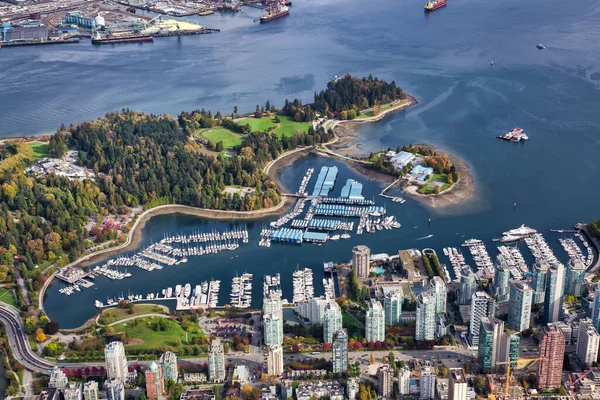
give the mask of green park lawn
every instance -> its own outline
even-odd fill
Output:
[[[0,288],[0,301],[1,301],[7,304],[17,307],[17,305],[15,297],[14,297],[12,289],[2,288]]]
[[[351,338],[353,336],[360,337],[364,335],[363,331],[364,325],[358,320],[353,316],[349,314],[345,311],[342,311],[342,325],[348,330],[348,334]]]
[[[437,181],[445,183],[440,187],[441,191],[443,191],[450,187],[451,185],[447,183],[447,174],[433,174],[431,178],[419,189],[419,193],[425,194],[429,194],[434,192],[434,186],[430,185],[432,183]]]
[[[208,140],[216,144],[220,141],[222,141],[224,150],[229,150],[236,146],[239,146],[242,142],[242,136],[222,127],[216,127],[200,131],[199,134]]]
[[[358,117],[371,117],[375,114],[373,114],[373,110],[374,109],[370,108],[363,111],[361,111],[361,115]],[[394,106],[396,106],[396,103],[388,103],[380,106],[380,112],[386,111],[388,109]]]
[[[128,309],[120,308],[113,308],[107,309],[103,311],[99,320],[100,324],[106,325],[128,318],[141,315],[148,314],[164,314],[164,310],[160,307],[150,304],[136,304],[133,309],[133,313],[131,315]]]
[[[271,127],[275,126],[274,132],[276,133],[278,137],[287,136],[291,136],[297,132],[307,132],[311,124],[306,122],[297,122],[286,116],[279,116],[281,122],[278,125],[274,120],[274,116],[270,117],[254,118],[251,117],[239,122],[242,126],[247,123],[251,126],[253,132],[263,132],[267,130]]]
[[[144,349],[153,350],[159,347],[164,347],[175,352],[182,346],[186,346],[186,332],[179,322],[168,319],[163,319],[166,326],[166,330],[160,330],[156,328],[157,323],[160,318],[152,317],[144,317],[135,320],[124,322],[114,326],[115,333],[124,332],[130,338],[130,342],[126,346],[126,348],[137,349]],[[205,336],[201,329],[195,324],[193,330],[188,333],[187,340],[191,343],[193,337],[200,336]],[[181,344],[176,343],[178,338]]]
[[[49,151],[48,153],[49,145],[46,143],[34,142],[30,142],[26,144],[33,150],[34,161],[40,158],[47,157],[49,156]]]

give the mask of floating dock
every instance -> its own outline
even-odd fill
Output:
[[[342,189],[340,197],[349,199],[364,200],[364,196],[362,196],[363,184],[352,179],[348,179],[345,185]]]
[[[283,228],[275,231],[271,234],[271,240],[277,242],[283,242],[299,244],[303,243],[304,232],[299,229],[287,228]]]
[[[385,208],[380,206],[366,206],[368,207],[351,206],[332,204],[317,204],[314,211],[314,215],[336,216],[351,217],[360,217],[367,214],[376,215],[381,215],[385,214]]]
[[[320,171],[312,194],[312,198],[322,197],[326,197],[333,188],[334,187],[338,172],[338,168],[334,166],[335,167],[327,167],[323,166]]]

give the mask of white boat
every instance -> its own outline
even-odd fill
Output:
[[[179,296],[181,292],[182,286],[180,285],[176,285],[175,290],[175,296]]]
[[[191,293],[191,285],[188,283],[186,283],[184,289],[184,297],[188,298]]]

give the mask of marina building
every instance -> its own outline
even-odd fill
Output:
[[[518,280],[514,280],[510,282],[510,296],[507,326],[515,331],[522,332],[530,327],[530,321],[533,297],[533,290],[525,282]]]
[[[162,368],[154,362],[152,362],[149,368],[145,373],[146,385],[146,393],[148,399],[162,399],[164,394],[164,381],[162,372]]]
[[[560,388],[562,380],[562,373],[565,345],[565,340],[562,331],[551,322],[543,330],[543,335],[539,347],[539,356],[541,359],[539,362],[537,378],[538,389],[556,389]]]
[[[263,319],[264,333],[263,335],[264,339],[264,344],[268,346],[275,345],[281,345],[283,342],[283,318],[280,312],[279,314],[268,314],[264,315]]]
[[[122,382],[126,381],[128,373],[128,367],[127,360],[123,344],[119,341],[115,341],[105,345],[105,366],[107,378],[110,380],[119,380]]]
[[[334,187],[338,172],[338,168],[334,166],[330,167],[323,166],[320,171],[312,193],[312,198],[323,197],[327,197],[329,193]]]
[[[211,343],[208,356],[209,378],[210,382],[223,382],[225,378],[226,370],[225,371],[224,349],[219,338],[214,338]]]
[[[379,368],[378,373],[378,395],[384,398],[388,398],[392,395],[393,389],[393,370],[389,364],[385,364]]]
[[[84,400],[99,400],[98,383],[97,381],[88,381],[84,383],[83,392],[83,396]]]
[[[416,320],[415,331],[415,340],[433,340],[435,336],[436,299],[428,290],[419,294],[417,298]]]
[[[593,297],[593,301],[591,305],[591,316],[592,322],[597,331],[600,331],[600,283],[597,283],[594,292]]]
[[[586,366],[592,366],[592,363],[596,362],[598,358],[598,353],[600,342],[600,336],[593,325],[592,320],[588,318],[585,318],[581,320],[580,319],[576,354],[580,362]]]
[[[333,338],[332,351],[332,355],[333,373],[346,373],[348,369],[348,335],[346,329],[339,329],[335,334]]]
[[[564,292],[564,266],[558,262],[556,265],[552,266],[547,270],[545,299],[543,313],[543,320],[546,324],[558,321],[560,317],[562,308],[562,303]]]
[[[568,261],[568,266],[566,272],[566,277],[565,294],[572,295],[577,297],[581,297],[585,286],[585,275],[586,267],[581,260],[572,258]]]
[[[364,196],[362,194],[363,187],[362,183],[356,181],[352,179],[348,179],[345,184],[341,191],[340,197],[352,200],[364,200]]]
[[[479,332],[481,324],[481,318],[486,317],[494,317],[495,302],[488,294],[482,291],[478,291],[473,294],[471,302],[470,322],[469,331],[472,346],[477,346],[479,342]]]
[[[410,386],[411,372],[409,367],[405,366],[404,368],[398,368],[398,387],[400,395],[410,395]]]
[[[324,320],[323,327],[324,336],[323,340],[327,343],[332,343],[335,333],[342,329],[342,315],[340,306],[338,305],[336,301],[332,300],[327,303],[325,310]]]
[[[538,304],[544,303],[546,286],[546,281],[548,266],[545,262],[541,262],[537,259],[533,266],[531,285],[534,292],[533,303]]]
[[[510,295],[509,288],[510,272],[510,268],[507,263],[505,259],[502,255],[498,255],[496,261],[494,275],[494,283],[493,281],[494,294],[498,302],[508,301]]]
[[[397,324],[401,322],[402,308],[403,297],[399,291],[393,290],[386,294],[384,298],[385,320],[385,324],[388,326],[392,326]]]
[[[446,308],[447,294],[446,285],[443,279],[438,276],[434,276],[430,283],[429,289],[431,293],[435,300],[435,313],[437,314],[441,313],[446,314]]]
[[[422,365],[420,371],[419,389],[420,399],[423,400],[430,400],[435,398],[435,393],[436,373],[434,367],[427,365]]]
[[[411,153],[402,151],[400,151],[400,152],[392,156],[390,160],[393,164],[395,168],[400,170],[401,169],[405,167],[409,164],[415,159],[415,155]]]
[[[170,381],[177,382],[178,376],[177,361],[177,357],[175,353],[168,351],[161,355],[160,361],[160,365],[162,369],[163,376],[166,381]]]
[[[468,396],[467,395],[468,387],[465,375],[463,369],[459,368],[453,368],[449,370],[449,373],[448,400],[467,400]]]
[[[111,379],[106,381],[105,382],[104,387],[106,394],[107,400],[125,400],[125,391],[124,382],[118,379]]]
[[[381,303],[373,299],[372,298],[368,305],[368,308],[366,313],[365,330],[366,328],[365,337],[368,342],[383,342],[385,339],[385,314]]]
[[[476,276],[470,269],[466,269],[465,273],[461,275],[459,283],[457,300],[459,305],[466,305],[471,303],[472,296],[477,290]]]
[[[283,350],[282,346],[278,345],[274,345],[269,347],[267,361],[267,365],[268,375],[273,376],[281,376],[283,373],[284,364],[283,359]]]
[[[353,268],[358,278],[368,278],[370,273],[370,249],[366,246],[362,245],[358,245],[353,248],[353,255],[352,260]]]

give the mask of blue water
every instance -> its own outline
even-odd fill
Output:
[[[401,229],[318,246],[260,248],[254,243],[240,249],[231,260],[231,254],[201,257],[189,264],[149,274],[135,270],[133,278],[110,284],[99,279],[98,288],[69,297],[59,295],[53,285],[46,301],[47,312],[65,327],[76,326],[94,314],[93,301],[129,289],[144,293],[176,283],[197,283],[212,276],[223,279],[221,299],[226,300],[230,277],[237,271],[255,272],[255,298],[260,298],[261,275],[279,271],[287,275],[299,264],[320,271],[322,260],[348,261],[352,245],[365,243],[376,252],[393,253],[401,248],[457,246],[468,236],[485,240],[493,256],[492,237],[524,223],[544,232],[562,260],[567,258],[548,228],[569,226],[598,217],[599,200],[600,102],[600,4],[593,0],[532,2],[485,0],[451,0],[448,6],[426,16],[422,11],[422,1],[299,0],[295,3],[290,16],[262,26],[251,21],[261,12],[251,8],[238,15],[221,14],[199,19],[203,25],[224,29],[219,34],[160,39],[152,43],[95,47],[85,42],[75,45],[2,49],[0,64],[0,135],[15,135],[54,131],[60,123],[78,123],[124,107],[157,113],[205,108],[229,113],[234,106],[250,111],[268,99],[280,105],[285,98],[299,97],[307,101],[336,74],[372,75],[395,82],[418,99],[420,105],[358,128],[361,148],[373,151],[406,143],[424,142],[434,144],[467,161],[475,178],[477,194],[467,203],[435,210],[409,199],[404,205],[387,204],[403,225]],[[164,232],[207,230],[227,225],[183,216],[166,216],[154,218],[144,229],[144,243],[161,238]],[[281,171],[281,180],[294,190],[308,166],[339,165],[340,174],[366,182],[364,191],[376,196],[382,184],[370,182],[341,163],[310,156]],[[494,137],[518,126],[524,128],[531,140],[521,145],[499,141]],[[255,235],[267,221],[256,221],[251,227]],[[291,276],[283,290],[291,293]],[[540,51],[534,46],[541,42],[548,48]],[[319,289],[320,272],[314,275]]]

